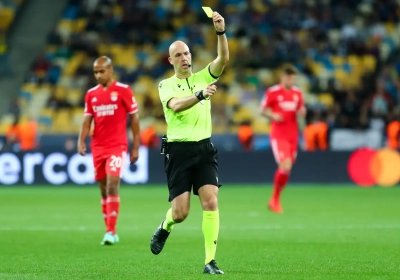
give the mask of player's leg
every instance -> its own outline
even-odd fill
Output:
[[[107,183],[106,176],[105,163],[106,165],[106,159],[104,158],[99,154],[93,153],[93,159],[95,174],[95,179],[98,183],[101,195],[101,207],[103,216],[105,223],[106,227],[107,225],[107,219],[106,206],[107,194],[106,187]]]
[[[174,148],[173,146],[168,148],[169,152],[168,157],[166,157],[165,168],[167,175],[169,194],[169,200],[171,203],[171,208],[168,210],[164,219],[154,233],[150,243],[150,248],[153,254],[157,255],[161,252],[169,235],[173,228],[174,224],[183,222],[189,214],[190,206],[190,193],[192,186],[192,173],[193,159],[187,156],[184,149],[180,147]]]
[[[280,140],[272,139],[271,144],[274,156],[276,161],[278,165],[278,168],[275,173],[274,178],[273,190],[271,198],[269,202],[268,206],[270,210],[276,213],[282,213],[283,211],[280,201],[281,194],[287,183],[289,178],[293,163],[293,157],[292,148],[289,142],[284,140]]]
[[[98,180],[98,184],[100,189],[101,195],[101,204],[102,212],[105,224],[107,227],[107,214],[106,210],[107,198],[107,193],[106,188],[107,184],[107,180],[108,179],[104,178],[100,180]]]
[[[107,182],[106,186],[107,198],[106,208],[107,218],[107,227],[106,234],[103,241],[105,245],[111,245],[119,242],[119,238],[116,231],[116,227],[119,213],[120,205],[120,198],[119,193],[120,179],[122,176],[122,172],[124,167],[124,163],[126,158],[126,151],[116,151],[118,152],[111,153],[106,162],[106,166]]]
[[[194,181],[193,188],[194,194],[199,196],[203,211],[202,231],[204,236],[205,248],[205,262],[204,273],[211,274],[223,274],[223,271],[218,268],[215,261],[216,250],[217,246],[219,231],[219,226],[220,222],[219,218],[218,197],[219,186],[218,181],[218,151],[210,142],[202,146],[200,153],[203,154],[202,160],[197,166],[194,172]]]

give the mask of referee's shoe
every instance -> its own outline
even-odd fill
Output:
[[[206,274],[224,274],[224,272],[217,267],[215,260],[212,260],[212,261],[205,265],[203,273]]]
[[[157,229],[153,235],[151,241],[150,245],[151,251],[154,255],[158,255],[162,250],[168,237],[170,233],[167,230],[163,229],[163,224],[165,220],[163,220],[163,221]]]

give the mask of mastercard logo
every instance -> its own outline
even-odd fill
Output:
[[[376,185],[384,187],[391,187],[400,182],[400,155],[397,151],[387,148],[376,150],[369,148],[361,148],[352,153],[349,159],[347,168],[349,175],[353,182],[362,187],[370,187]]]

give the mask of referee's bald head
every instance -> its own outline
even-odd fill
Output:
[[[169,56],[172,57],[177,53],[182,53],[186,51],[190,52],[189,51],[189,48],[185,42],[179,40],[172,43],[169,48]]]

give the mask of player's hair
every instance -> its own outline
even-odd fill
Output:
[[[298,72],[297,68],[293,65],[288,63],[286,64],[284,64],[281,68],[281,72],[282,74],[291,75],[296,75]]]

